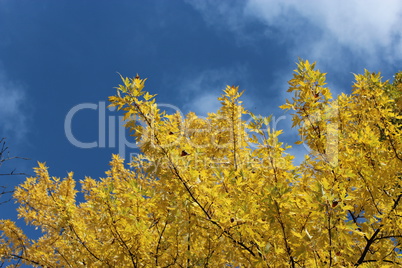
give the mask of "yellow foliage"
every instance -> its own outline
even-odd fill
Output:
[[[401,111],[398,107],[400,84],[381,81],[380,74],[372,74],[367,71],[362,75],[356,75],[352,95],[341,94],[333,100],[330,90],[325,87],[325,74],[315,69],[315,64],[300,60],[288,90],[295,96],[280,108],[293,111],[293,125],[299,129],[300,139],[296,144],[306,143],[311,151],[300,166],[293,165],[293,156],[287,153],[288,147],[278,140],[282,131],[269,128],[270,117],[256,116],[244,109],[238,87],[228,86],[219,99],[222,105],[218,111],[203,119],[192,113],[183,118],[179,113],[169,114],[159,109],[154,95],[144,91],[145,81],[138,76],[132,79],[122,77],[123,84],[117,87],[118,95],[110,97],[111,105],[125,111],[125,119],[132,118],[127,124],[143,152],[131,160],[129,169],[120,157],[114,154],[106,177],[96,180],[88,177],[80,181],[84,200],[77,201],[76,183],[71,172],[63,179],[50,176],[44,163],[35,168],[36,176],[28,179],[17,188],[14,197],[20,205],[18,213],[26,222],[39,228],[44,235],[32,241],[10,220],[0,220],[0,261],[8,262],[18,260],[27,265],[46,267],[268,267],[398,267],[402,266],[401,251],[402,223],[401,204],[402,156]],[[252,116],[248,122],[244,115]]]

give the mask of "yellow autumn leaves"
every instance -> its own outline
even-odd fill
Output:
[[[116,95],[110,98],[111,104],[124,111],[126,121],[142,151],[126,166],[121,158],[114,155],[105,178],[98,179],[82,178],[78,191],[72,172],[64,179],[51,177],[44,163],[35,168],[36,176],[28,179],[16,190],[15,197],[20,204],[19,216],[43,231],[38,239],[28,239],[12,221],[0,220],[0,260],[7,263],[19,261],[32,266],[51,267],[228,267],[399,267],[402,231],[401,198],[401,169],[402,163],[401,112],[396,104],[401,86],[397,83],[383,82],[378,74],[365,73],[357,76],[351,95],[342,94],[334,99],[325,84],[325,75],[307,61],[300,61],[288,88],[295,96],[281,108],[293,111],[293,125],[299,129],[300,138],[311,150],[300,166],[295,166],[286,146],[279,139],[281,131],[269,128],[270,117],[255,116],[243,108],[238,87],[228,86],[219,99],[222,105],[220,109],[204,118],[193,113],[183,116],[179,113],[169,114],[159,108],[153,95],[144,90],[145,80],[137,75],[134,79],[123,78]]]

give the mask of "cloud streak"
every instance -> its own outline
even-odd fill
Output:
[[[195,114],[205,116],[210,112],[215,112],[219,109],[221,105],[217,98],[221,95],[228,84],[236,86],[247,78],[247,68],[243,66],[230,66],[232,67],[212,69],[192,73],[184,76],[184,77],[188,77],[177,86],[183,99],[185,102],[184,108],[185,112],[191,111],[197,113]],[[246,100],[247,97],[241,97],[248,105],[252,105],[251,100]]]
[[[6,136],[15,139],[22,139],[27,131],[27,116],[25,107],[26,105],[26,95],[23,86],[13,81],[10,81],[1,67],[0,68],[0,133],[0,137]]]

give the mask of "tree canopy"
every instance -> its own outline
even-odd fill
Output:
[[[123,78],[115,96],[110,97],[111,105],[125,112],[126,126],[132,131],[142,153],[133,158],[127,166],[119,156],[113,155],[105,178],[95,179],[88,177],[79,181],[81,188],[77,189],[72,172],[65,178],[51,177],[44,163],[35,168],[36,176],[29,178],[17,188],[14,197],[19,204],[18,215],[43,232],[39,239],[31,239],[11,220],[0,220],[0,254],[2,262],[45,267],[333,267],[400,267],[402,263],[401,253],[402,241],[402,112],[402,75],[397,73],[393,82],[383,81],[380,74],[366,72],[356,75],[351,94],[341,94],[334,99],[325,84],[326,75],[315,68],[315,64],[300,60],[287,90],[294,95],[280,108],[292,111],[293,127],[298,129],[300,140],[296,144],[306,143],[310,150],[300,165],[293,164],[294,157],[287,151],[291,147],[278,140],[282,131],[270,127],[270,118],[252,114],[244,108],[238,87],[228,86],[220,98],[221,108],[204,118],[192,113],[183,116],[179,113],[169,114],[157,107],[155,96],[144,90],[145,78]],[[78,192],[84,193],[84,200],[77,201]]]

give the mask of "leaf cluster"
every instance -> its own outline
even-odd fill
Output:
[[[329,89],[325,87],[325,75],[307,61],[299,61],[288,90],[295,96],[280,107],[292,111],[293,126],[298,128],[301,143],[306,143],[310,151],[301,165],[295,166],[288,146],[279,141],[281,131],[270,128],[270,117],[255,116],[244,108],[238,87],[228,86],[220,97],[221,109],[203,118],[191,112],[185,117],[178,113],[169,114],[159,108],[153,95],[144,90],[145,80],[137,76],[131,79],[123,78],[115,96],[110,97],[111,105],[125,112],[126,127],[130,129],[142,152],[125,167],[124,160],[114,154],[105,178],[97,180],[88,177],[80,181],[85,200],[77,203],[76,183],[71,172],[63,179],[50,176],[43,162],[35,169],[36,175],[18,187],[14,196],[19,203],[19,216],[42,231],[43,235],[32,241],[10,220],[0,220],[0,255],[3,262],[18,260],[29,265],[45,267],[220,267],[224,266],[243,267],[400,267],[401,261],[402,218],[400,201],[402,197],[401,178],[402,145],[401,130],[401,114],[397,104],[400,93],[400,82],[383,82],[379,74],[366,73],[355,76],[352,95],[341,94],[334,100]]]

